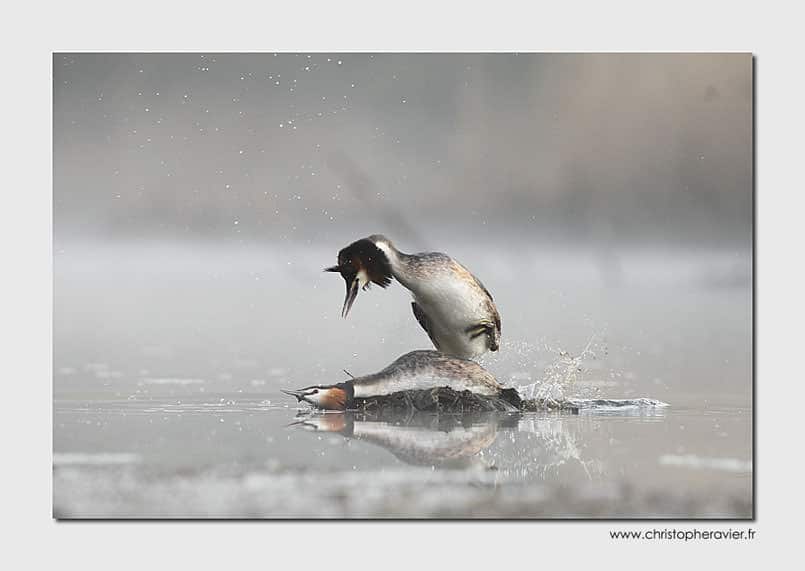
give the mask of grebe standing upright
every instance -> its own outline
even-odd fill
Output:
[[[340,272],[346,283],[346,296],[341,316],[347,317],[360,288],[367,289],[372,282],[386,288],[394,278],[410,291],[414,298],[412,305],[414,315],[437,349],[444,353],[467,359],[477,358],[488,350],[498,351],[501,329],[500,315],[489,291],[469,270],[446,254],[434,252],[430,253],[406,254],[397,250],[389,239],[381,235],[373,235],[357,241],[342,249],[338,255],[338,264],[324,271]]]

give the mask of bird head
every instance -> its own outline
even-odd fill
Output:
[[[373,236],[356,241],[342,249],[338,255],[338,264],[324,269],[328,272],[339,272],[346,283],[346,295],[342,309],[342,318],[347,316],[361,288],[365,290],[373,283],[385,288],[390,284],[392,279],[391,264],[387,253],[377,245],[377,241],[381,236]],[[390,244],[386,239],[384,244]]]
[[[317,408],[328,410],[347,410],[352,404],[354,392],[351,380],[346,382],[330,385],[319,385],[311,386],[296,390],[282,390],[282,392],[296,398],[298,402],[306,402]]]

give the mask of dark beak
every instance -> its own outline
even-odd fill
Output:
[[[344,306],[341,310],[341,317],[346,318],[349,314],[349,310],[352,309],[352,304],[355,303],[355,298],[358,297],[358,278],[354,278],[351,283],[347,280],[347,297],[344,298]]]
[[[359,281],[356,276],[351,281],[345,278],[346,284],[346,295],[342,311],[342,317],[346,318],[358,294],[359,288]]]
[[[304,393],[303,391],[299,391],[287,390],[281,389],[281,392],[294,397],[296,398],[298,402],[303,402],[304,400]]]
[[[325,268],[324,271],[329,272],[337,272],[341,274],[346,283],[346,295],[342,310],[342,317],[346,318],[357,296],[359,287],[359,282],[354,272],[346,272],[343,267],[337,265],[331,267]]]

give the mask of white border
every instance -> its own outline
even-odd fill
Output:
[[[67,2],[52,6],[16,2],[4,7],[3,112],[11,127],[3,136],[5,165],[2,237],[3,280],[4,434],[7,452],[3,472],[5,506],[4,560],[33,568],[42,565],[84,569],[227,568],[247,564],[271,567],[290,565],[354,566],[400,569],[446,563],[498,569],[507,564],[532,568],[583,564],[676,567],[681,559],[724,566],[776,560],[795,545],[798,515],[791,502],[801,488],[798,404],[802,402],[801,321],[803,316],[802,209],[802,19],[794,4],[682,1],[661,3],[617,2],[483,3],[484,11],[463,2],[321,2],[269,3],[140,1],[124,4],[107,2]],[[758,540],[743,544],[612,543],[607,529],[646,527],[636,523],[384,523],[303,524],[299,523],[57,523],[51,520],[51,376],[50,171],[51,51],[338,51],[749,51],[757,54],[758,318],[758,521],[753,524],[698,524],[698,528],[756,528]],[[403,541],[405,557],[387,545]]]

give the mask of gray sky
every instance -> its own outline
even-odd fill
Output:
[[[423,236],[435,225],[470,233],[493,227],[564,240],[600,238],[626,243],[727,243],[747,247],[750,241],[752,172],[752,60],[749,54],[608,55],[485,54],[54,54],[54,200],[56,237],[87,236],[266,239],[308,242],[368,230]]]

